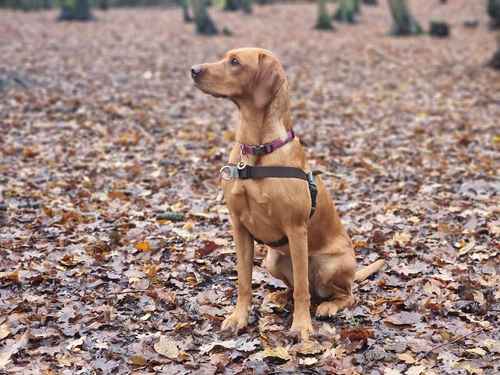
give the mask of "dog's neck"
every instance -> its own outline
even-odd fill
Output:
[[[245,101],[239,103],[240,111],[240,123],[236,135],[237,142],[247,144],[256,145],[270,142],[278,138],[285,139],[288,131],[292,126],[290,111],[290,106],[287,91],[282,89],[276,96],[269,105],[262,109],[257,109],[252,101],[245,102]]]

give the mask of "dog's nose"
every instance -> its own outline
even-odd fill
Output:
[[[200,77],[203,71],[203,69],[201,65],[195,65],[191,67],[191,75],[193,79],[196,79]]]

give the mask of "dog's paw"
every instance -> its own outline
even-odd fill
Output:
[[[301,341],[307,341],[313,333],[313,329],[310,317],[306,318],[300,319],[295,318],[294,317],[293,322],[290,330],[292,334],[296,335]]]
[[[226,333],[233,335],[235,335],[241,330],[245,328],[248,324],[248,314],[241,313],[234,311],[231,315],[224,320],[221,326],[221,330]]]
[[[326,302],[321,303],[317,308],[315,315],[319,318],[327,318],[335,316],[339,310],[339,306],[334,302],[330,301],[326,301]]]
[[[338,312],[344,308],[351,306],[355,302],[353,296],[348,296],[344,298],[340,298],[329,301],[322,302],[317,308],[316,313],[316,317],[321,318],[329,318],[335,316]]]

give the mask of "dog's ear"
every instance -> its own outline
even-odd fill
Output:
[[[285,75],[281,66],[277,60],[271,56],[262,53],[259,54],[258,69],[255,79],[255,85],[253,93],[254,95],[254,100],[256,107],[261,109],[264,108],[271,103],[272,99],[276,96],[281,86],[285,80]]]

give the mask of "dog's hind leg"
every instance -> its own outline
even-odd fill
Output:
[[[312,271],[310,277],[312,283],[311,290],[314,296],[319,298],[324,301],[317,307],[316,314],[317,317],[327,317],[335,315],[338,311],[353,304],[354,300],[352,293],[352,288],[356,267],[355,259],[351,251],[344,252],[346,253],[336,254],[320,255],[311,257],[311,267]]]

